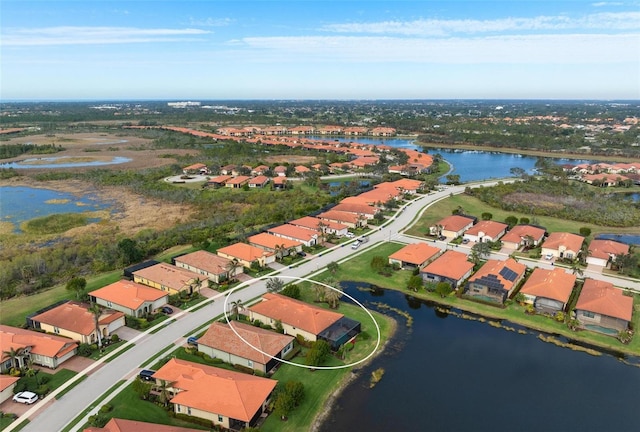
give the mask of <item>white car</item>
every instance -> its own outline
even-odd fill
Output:
[[[345,235],[345,237],[350,238],[354,238],[355,236],[355,234],[351,232],[347,232]]]
[[[549,253],[545,255],[545,259],[548,260],[552,260],[553,258],[553,254]]]
[[[355,250],[356,249],[360,246],[361,243],[358,241],[357,241],[352,244],[351,248]]]
[[[18,393],[13,396],[13,401],[20,403],[29,404],[29,405],[35,403],[38,399],[38,395],[32,392],[27,391],[23,391]]]

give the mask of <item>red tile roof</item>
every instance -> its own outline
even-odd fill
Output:
[[[198,274],[182,268],[166,263],[159,263],[152,266],[141,269],[133,272],[134,277],[142,278],[172,289],[179,291],[188,289],[190,283],[197,279],[202,280],[202,276]]]
[[[294,337],[239,322],[233,321],[229,324],[218,322],[213,322],[204,335],[198,339],[198,344],[213,348],[217,350],[229,353],[265,365],[274,357],[278,355],[283,349],[293,341]],[[243,338],[241,339],[234,332],[230,326]],[[254,347],[269,355],[262,353],[253,348]]]
[[[589,245],[588,250],[590,252],[590,256],[597,258],[608,260],[610,256],[614,256],[620,254],[629,254],[629,245],[617,242],[610,240],[603,239],[599,240],[594,238]]]
[[[588,311],[628,321],[632,321],[633,305],[633,297],[624,295],[623,291],[614,287],[610,282],[603,281],[586,278],[579,297],[576,304],[575,309]]]
[[[112,418],[103,428],[93,427],[86,428],[83,432],[201,432],[201,430],[170,425],[152,423],[132,420],[128,420],[116,418]]]
[[[526,236],[530,236],[536,241],[540,241],[544,237],[545,231],[544,229],[536,227],[529,225],[516,225],[502,237],[502,242],[510,242],[520,244]]]
[[[488,220],[484,220],[479,222],[464,232],[466,234],[477,236],[481,233],[494,239],[497,237],[507,229],[508,225],[503,223]]]
[[[275,319],[313,334],[317,335],[334,323],[342,318],[342,314],[322,308],[278,294],[267,293],[262,296],[262,301],[249,307],[249,310],[264,316]]]
[[[257,247],[248,244],[242,243],[236,243],[231,245],[218,249],[217,253],[221,253],[228,256],[234,257],[240,260],[250,262],[257,260],[265,256],[269,256],[273,255],[273,252],[266,251]]]
[[[246,240],[251,244],[259,246],[272,250],[274,250],[279,247],[284,247],[285,249],[296,248],[302,245],[300,242],[281,237],[275,236],[275,235],[263,232],[250,237]]]
[[[423,269],[421,272],[433,274],[459,281],[461,279],[471,270],[473,269],[473,263],[469,262],[466,254],[458,251],[448,250],[442,255]]]
[[[372,216],[376,214],[381,210],[373,206],[365,204],[347,203],[341,202],[332,208],[331,210],[336,211],[342,211],[350,213],[368,215]]]
[[[346,223],[357,224],[360,222],[359,216],[353,213],[346,212],[340,211],[330,210],[317,215],[317,217],[321,219],[326,219],[332,221],[342,222]]]
[[[146,302],[152,302],[161,299],[169,294],[154,288],[150,287],[127,280],[121,280],[89,293],[91,296],[120,305],[133,310],[136,310]]]
[[[328,228],[339,231],[349,228],[347,226],[336,222],[324,221],[318,218],[309,216],[304,217],[288,222],[293,225],[305,227],[311,229],[317,230],[319,224],[322,224]]]
[[[89,335],[95,331],[94,315],[88,309],[89,306],[74,302],[68,302],[37,315],[32,318],[33,321],[47,324],[52,326],[71,331],[78,334]],[[125,316],[122,312],[107,310],[103,310],[98,323],[105,324]]]
[[[556,250],[563,246],[568,250],[576,252],[580,251],[582,244],[584,241],[584,237],[574,234],[566,232],[553,232],[548,236],[543,245],[543,248],[552,249]]]
[[[278,236],[282,236],[292,238],[299,241],[308,242],[317,237],[318,235],[317,231],[295,225],[287,223],[268,229],[268,232],[274,235]]]
[[[559,301],[565,304],[568,302],[576,280],[576,276],[567,272],[563,269],[559,268],[555,268],[551,270],[540,268],[535,268],[527,281],[520,290],[521,293],[531,295],[537,297],[543,297]]]
[[[206,271],[209,273],[218,275],[227,273],[229,269],[229,264],[231,260],[217,255],[204,250],[200,250],[174,258],[176,263],[183,263],[192,267]]]
[[[518,262],[511,258],[503,261],[501,260],[489,260],[473,275],[469,278],[468,282],[470,283],[489,276],[495,276],[495,277],[505,291],[510,291],[526,272],[526,265]],[[510,280],[504,277],[503,272],[505,268],[510,270],[516,274],[515,278]]]
[[[389,259],[391,259],[416,265],[421,265],[441,252],[441,249],[437,247],[431,246],[425,243],[413,243],[405,246],[401,249],[389,256]]]
[[[171,359],[152,376],[157,379],[169,382],[171,387],[182,390],[171,399],[172,403],[194,408],[211,413],[219,414],[231,418],[249,422],[260,409],[276,386],[277,381],[252,375],[194,363],[177,359]]]
[[[78,346],[77,342],[69,338],[52,335],[30,330],[2,325],[0,325],[0,346],[2,350],[0,362],[3,362],[9,357],[4,353],[12,348],[16,351],[27,347],[31,347],[31,353],[51,358],[61,357],[72,351]]]
[[[461,230],[470,224],[473,224],[474,220],[468,217],[457,215],[451,215],[440,220],[437,224],[442,226],[444,230],[450,231],[457,232]]]
[[[20,379],[20,377],[15,377],[8,375],[3,375],[5,374],[1,375],[0,376],[0,392],[2,392]],[[4,350],[4,345],[3,348]]]

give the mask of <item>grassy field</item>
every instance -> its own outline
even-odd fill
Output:
[[[459,194],[438,202],[431,206],[422,215],[415,225],[405,232],[410,235],[424,236],[430,227],[443,218],[451,215],[453,210],[462,207],[465,214],[480,218],[483,213],[487,212],[493,215],[492,220],[503,222],[509,216],[514,216],[519,219],[523,217],[529,218],[532,224],[535,219],[537,225],[545,227],[548,232],[569,232],[578,233],[581,227],[587,227],[591,229],[591,238],[600,233],[637,233],[638,227],[628,227],[624,228],[614,227],[607,227],[581,222],[572,221],[546,216],[534,216],[522,213],[507,211],[489,206],[477,198],[462,194]]]
[[[20,327],[25,323],[25,317],[34,312],[61,300],[74,300],[76,297],[75,292],[66,291],[64,284],[52,288],[34,295],[28,296],[22,296],[2,301],[0,304],[0,323],[11,326]],[[87,291],[91,291],[121,279],[122,275],[122,270],[117,270],[87,279]]]

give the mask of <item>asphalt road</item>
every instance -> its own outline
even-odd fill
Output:
[[[208,321],[224,312],[224,300],[222,293],[218,298],[206,300],[210,303],[192,312],[181,312],[162,324],[163,328],[155,333],[146,332],[132,341],[135,345],[125,352],[99,367],[82,382],[57,401],[55,396],[63,387],[50,394],[7,428],[7,432],[12,430],[26,418],[34,416],[23,430],[29,432],[60,431],[88,406],[96,405],[94,401],[119,381],[129,379],[136,376],[142,364],[159,352],[166,351],[170,345],[180,345],[184,343],[186,336]],[[310,257],[303,263],[292,268],[286,267],[275,272],[265,278],[240,285],[241,289],[231,291],[227,300],[227,310],[231,301],[241,300],[245,304],[266,292],[266,278],[280,276],[312,278],[314,274],[321,271],[331,262],[338,262],[366,250],[379,242],[393,240],[409,243],[425,240],[404,236],[401,231],[412,224],[426,208],[430,204],[454,194],[463,192],[468,185],[447,188],[441,191],[422,196],[407,204],[394,217],[368,235],[370,241],[361,245],[356,251],[351,248],[350,243],[336,247],[317,256]],[[605,277],[600,274],[585,274],[585,276],[615,281],[615,285],[638,289],[638,281],[626,281],[622,279]],[[546,263],[522,261],[526,264],[552,268]],[[487,186],[497,183],[497,180],[475,184]],[[443,248],[452,247],[443,242],[433,243]],[[495,255],[494,258],[504,259],[504,256]],[[74,429],[78,429],[84,422],[80,422]],[[97,409],[104,401],[93,407]],[[459,250],[466,251],[461,246]]]

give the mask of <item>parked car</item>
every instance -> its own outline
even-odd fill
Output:
[[[365,236],[362,236],[358,239],[360,243],[367,243],[369,241],[369,237]]]
[[[348,238],[350,238],[350,239],[355,237],[355,234],[351,232],[348,232],[344,235]]]
[[[465,238],[462,240],[462,244],[467,244],[469,243],[469,239],[467,238]]]
[[[172,314],[173,313],[173,309],[169,306],[163,306],[161,309],[162,312],[168,315]]]
[[[23,391],[18,393],[13,396],[13,401],[20,403],[29,404],[29,405],[35,403],[38,399],[38,395],[35,393],[28,391]]]
[[[549,253],[545,255],[545,259],[548,260],[552,260],[553,258],[553,254],[551,253]]]
[[[306,257],[307,254],[303,251],[299,251],[301,252],[297,252],[298,256],[305,257]]]
[[[140,379],[144,380],[145,381],[151,381],[153,380],[152,375],[157,371],[153,370],[148,370],[144,369],[140,371],[139,374]]]
[[[197,338],[195,337],[190,337],[187,339],[187,343],[190,345],[196,346],[198,345]]]

